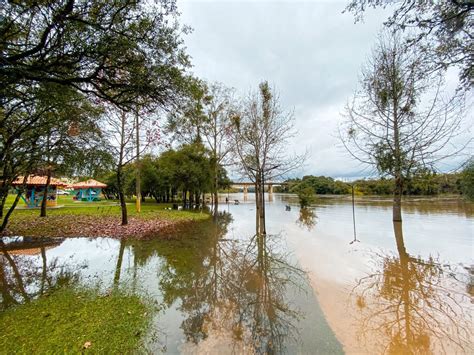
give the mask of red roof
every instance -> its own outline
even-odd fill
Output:
[[[75,189],[92,188],[105,188],[108,186],[107,185],[98,181],[93,179],[89,179],[89,180],[81,182],[76,183],[71,185],[71,187]]]
[[[47,181],[47,176],[31,175],[29,175],[27,179],[26,185],[45,186]],[[50,186],[64,187],[68,185],[67,184],[58,179],[51,177],[50,180]],[[12,185],[23,185],[24,176],[20,176],[14,181],[13,181]]]

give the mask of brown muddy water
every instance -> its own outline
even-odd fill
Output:
[[[4,252],[0,257],[0,311],[41,295],[46,289],[77,284],[99,285],[104,289],[123,287],[143,295],[156,304],[152,330],[148,336],[147,347],[150,352],[195,354],[250,353],[327,354],[344,353],[364,354],[473,353],[474,269],[474,205],[453,199],[410,199],[404,202],[404,225],[391,223],[391,202],[384,199],[359,198],[355,205],[356,235],[354,239],[351,200],[344,197],[320,198],[311,209],[300,210],[293,195],[274,194],[266,207],[268,236],[265,240],[255,237],[255,210],[251,193],[247,202],[242,194],[230,194],[229,201],[240,200],[240,205],[221,204],[219,217],[192,227],[169,240],[122,241],[106,238],[81,238],[35,241],[18,238],[7,238]]]

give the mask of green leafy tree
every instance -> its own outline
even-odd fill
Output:
[[[405,191],[404,192],[409,195],[436,195],[438,192],[438,185],[436,179],[436,172],[429,169],[420,169],[411,179],[407,179]]]
[[[9,187],[13,178],[21,174],[26,176],[31,173],[35,173],[48,176],[43,195],[40,216],[46,216],[46,203],[50,180],[52,175],[60,175],[81,165],[81,161],[76,158],[76,154],[84,150],[90,150],[96,148],[97,144],[104,144],[100,130],[95,123],[101,111],[95,105],[91,104],[84,95],[72,89],[54,84],[42,84],[38,89],[36,102],[31,116],[15,113],[16,119],[7,121],[2,136],[6,146],[3,152],[2,173],[5,178],[2,182],[2,197],[0,209],[3,210]],[[10,211],[2,221],[2,229],[6,228]],[[18,199],[18,195],[10,209],[11,212],[16,206]],[[17,138],[18,131],[23,132]]]
[[[307,207],[311,205],[315,201],[314,190],[309,186],[305,187],[303,187],[299,189],[298,189],[297,193],[299,200],[300,206],[303,207]]]
[[[337,181],[330,177],[320,176],[319,177],[308,175],[304,176],[302,180],[296,179],[291,180],[287,180],[289,188],[289,192],[298,193],[302,189],[308,187],[312,189],[314,194],[347,194],[349,191],[349,185],[341,181]]]
[[[190,85],[189,95],[180,109],[168,116],[167,130],[175,138],[184,143],[202,142],[210,152],[212,168],[213,183],[212,188],[214,209],[214,213],[217,213],[218,201],[218,189],[224,186],[220,183],[222,172],[222,167],[228,164],[231,151],[230,136],[231,138],[231,118],[235,111],[235,105],[232,90],[219,83],[208,84],[195,78]]]
[[[16,104],[35,98],[33,89],[40,83],[55,83],[73,88],[119,106],[133,108],[139,98],[152,97],[157,105],[166,102],[175,94],[175,86],[181,79],[181,67],[188,65],[188,59],[181,46],[180,29],[176,21],[177,12],[175,0],[158,0],[154,2],[125,0],[118,6],[115,1],[82,1],[66,0],[62,1],[23,2],[11,1],[3,4],[0,28],[1,53],[0,60],[1,96],[4,104]]]
[[[189,198],[189,204],[198,203],[202,193],[212,190],[211,189],[211,168],[210,164],[209,153],[201,143],[197,142],[189,145],[183,145],[176,153],[174,157],[174,169],[173,173],[175,180],[179,185],[179,188],[182,193],[183,204],[185,205]]]
[[[463,194],[470,200],[473,201],[474,199],[474,158],[471,157],[467,162],[462,172],[461,177],[461,185]]]
[[[112,105],[124,110],[131,110],[144,105],[150,110],[176,103],[187,81],[183,70],[190,64],[182,46],[181,29],[177,22],[177,12],[174,0],[166,0],[153,2],[125,0],[118,6],[115,1],[66,1],[21,2],[7,2],[3,4],[0,25],[0,79],[2,83],[0,87],[0,161],[1,179],[0,201],[4,200],[11,183],[17,175],[31,171],[31,159],[25,160],[23,156],[33,149],[45,151],[44,138],[51,132],[44,132],[44,128],[56,123],[61,118],[47,113],[60,107],[52,99],[44,100],[42,96],[52,94],[57,97],[61,94],[83,95],[93,105]],[[52,84],[58,88],[50,91]],[[50,107],[45,107],[43,102],[48,102]]]

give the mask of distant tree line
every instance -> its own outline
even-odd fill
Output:
[[[306,175],[302,179],[296,178],[287,180],[288,185],[284,185],[280,187],[276,187],[275,190],[281,192],[298,193],[302,190],[307,188],[311,188],[315,194],[337,194],[335,195],[345,194],[349,193],[350,185],[339,180],[335,180],[330,177]]]
[[[275,191],[287,193],[294,193],[299,195],[304,192],[306,195],[309,190],[315,194],[326,195],[342,195],[351,193],[351,186],[354,185],[356,195],[393,195],[393,178],[361,179],[349,183],[334,179],[330,177],[309,175],[302,178],[298,178],[285,180],[288,184],[280,187],[276,187]],[[446,194],[463,195],[470,200],[474,200],[474,160],[471,159],[466,165],[463,171],[458,173],[442,174],[438,174],[430,171],[426,171],[418,175],[407,180],[403,190],[403,195],[425,195],[430,196]]]

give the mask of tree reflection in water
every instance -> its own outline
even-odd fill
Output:
[[[77,265],[75,268],[60,266],[56,258],[48,262],[46,255],[46,250],[60,244],[64,240],[57,238],[52,239],[44,238],[25,238],[19,237],[7,243],[0,239],[0,289],[1,293],[0,304],[0,310],[3,310],[13,305],[25,303],[58,287],[66,285],[71,285],[78,282],[78,274],[76,269],[82,268],[82,265]],[[41,264],[36,263],[30,256],[37,254],[41,256]]]
[[[393,222],[398,255],[394,256],[378,255],[378,271],[359,280],[354,290],[360,318],[360,336],[373,344],[378,341],[378,351],[391,354],[422,354],[436,352],[445,352],[462,351],[469,352],[472,320],[472,310],[464,308],[468,302],[454,270],[448,265],[443,265],[433,256],[425,260],[420,257],[413,257],[407,252],[404,242],[401,222]]]
[[[301,317],[299,310],[289,302],[287,296],[289,287],[301,288],[306,279],[303,271],[292,265],[287,261],[285,256],[275,251],[273,245],[278,236],[257,234],[252,239],[243,253],[239,254],[236,278],[233,284],[237,286],[229,296],[235,306],[233,329],[237,339],[242,339],[246,343],[252,344],[254,349],[257,353],[279,353],[283,351],[285,342],[289,337],[296,337],[298,332],[296,324]]]
[[[301,207],[299,213],[299,217],[297,221],[296,222],[301,228],[305,227],[310,231],[315,227],[317,218],[316,214],[314,210],[314,209],[306,207]]]
[[[193,233],[181,238],[166,242],[154,243],[152,248],[145,243],[134,243],[132,250],[139,264],[152,255],[159,255],[164,262],[160,264],[159,288],[163,295],[165,306],[170,307],[177,302],[184,317],[181,326],[189,345],[202,346],[205,339],[212,339],[212,349],[217,352],[216,341],[223,346],[222,350],[228,352],[231,345],[238,352],[276,353],[282,351],[286,340],[297,335],[296,323],[300,316],[298,309],[288,301],[288,293],[301,286],[306,280],[305,273],[287,261],[286,255],[275,250],[278,237],[258,234],[247,240],[224,239],[232,218],[229,213],[221,212],[213,221],[205,222],[193,228]]]

